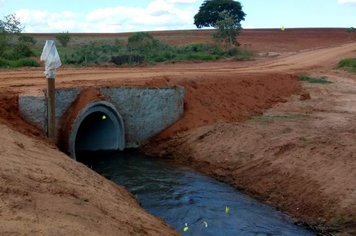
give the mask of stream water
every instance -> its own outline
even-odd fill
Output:
[[[100,154],[96,153],[95,158],[85,155],[84,158],[87,165],[102,175],[116,183],[127,187],[129,191],[133,193],[144,209],[153,215],[161,218],[183,235],[212,235],[216,236],[221,235],[231,236],[240,235],[246,236],[253,235],[266,235],[301,236],[314,234],[294,224],[286,215],[239,192],[228,185],[215,180],[186,167],[178,166],[171,161],[151,158],[136,153]]]

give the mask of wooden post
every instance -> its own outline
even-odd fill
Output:
[[[47,121],[48,119],[47,126],[47,134],[49,139],[54,142],[56,141],[56,128],[55,107],[56,103],[55,94],[55,85],[56,69],[60,67],[61,63],[59,55],[55,46],[55,42],[52,40],[46,40],[46,43],[43,49],[40,60],[45,62],[45,73],[47,80]]]
[[[48,119],[48,136],[50,140],[55,141],[55,130],[56,132],[55,124],[56,120],[55,119],[55,79],[53,78],[48,78],[47,80],[48,84],[47,91],[47,101],[48,107],[47,105]]]

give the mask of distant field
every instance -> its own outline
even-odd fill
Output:
[[[354,41],[356,40],[356,33],[347,32],[347,28],[302,28],[298,29],[286,29],[284,32],[279,29],[244,29],[238,39],[242,48],[254,51],[263,52],[286,52],[297,51],[314,48],[327,47]],[[150,32],[154,37],[163,42],[172,45],[180,45],[194,43],[212,42],[212,36],[213,30],[180,30],[178,31],[160,31]],[[131,34],[132,33],[73,33],[69,47],[76,47],[90,41],[105,41],[114,42],[115,39],[126,41]],[[56,34],[39,33],[34,34],[29,34],[37,38],[37,46],[41,46],[46,39],[54,39]]]

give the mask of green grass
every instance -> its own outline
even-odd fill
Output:
[[[1,58],[0,59],[0,68],[11,68],[28,67],[37,67],[39,66],[38,62],[31,58],[23,58],[16,60],[9,60]]]
[[[106,42],[99,43],[94,41],[69,50],[68,48],[58,47],[58,50],[64,64],[82,65],[99,64],[109,62],[112,56],[134,55],[142,57],[145,59],[141,63],[149,64],[153,64],[165,62],[184,61],[212,61],[227,58],[232,58],[238,60],[247,60],[254,56],[251,52],[238,49],[234,49],[226,51],[213,44],[196,43],[187,45],[173,46],[162,43],[158,41],[154,41],[154,43],[147,45],[125,45],[124,43]],[[135,62],[133,63],[127,62],[126,64],[140,64]]]
[[[329,81],[328,81],[326,76],[317,77],[313,77],[306,75],[302,75],[297,78],[301,81],[308,82],[308,83],[321,84],[329,84],[333,82]]]
[[[71,37],[70,41],[67,47],[63,47],[57,40],[57,48],[63,64],[68,64],[76,66],[97,65],[108,63],[115,57],[125,58],[125,56],[143,59],[138,62],[129,60],[122,63],[131,65],[144,64],[155,64],[165,62],[188,61],[213,61],[223,59],[248,60],[254,56],[253,53],[239,48],[235,48],[227,50],[216,44],[210,43],[195,43],[183,45],[170,45],[159,40],[148,33],[135,33],[130,36],[110,38],[86,37]],[[0,68],[16,68],[24,66],[39,66],[33,57],[39,58],[42,52],[43,47],[45,40],[41,38],[34,39],[28,43],[25,34],[24,36],[26,40],[23,44],[29,50],[25,51],[24,48],[7,46],[0,56]]]
[[[338,63],[337,68],[341,68],[346,70],[350,72],[351,73],[356,73],[356,58],[347,58],[342,60]]]
[[[254,122],[259,123],[266,124],[274,122],[289,121],[293,121],[306,119],[309,116],[304,114],[303,114],[285,113],[287,114],[275,115],[267,115],[255,116],[250,119],[250,122]]]

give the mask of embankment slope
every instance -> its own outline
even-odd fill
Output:
[[[252,48],[260,41],[261,51],[280,51],[284,56],[244,62],[229,61],[204,63],[182,63],[132,68],[63,68],[58,72],[57,87],[81,86],[86,87],[134,85],[139,86],[154,86],[183,85],[187,88],[186,113],[182,120],[160,135],[160,145],[152,144],[158,154],[171,154],[214,176],[245,190],[305,220],[327,220],[336,215],[354,217],[355,191],[355,158],[349,154],[353,154],[355,119],[348,120],[344,126],[338,126],[341,117],[354,107],[354,103],[343,95],[353,93],[348,87],[335,93],[333,85],[326,89],[317,87],[315,91],[310,89],[313,103],[303,102],[306,107],[301,117],[314,111],[320,112],[318,117],[324,117],[324,109],[340,115],[320,123],[316,118],[296,124],[282,122],[291,115],[277,115],[277,121],[273,125],[232,123],[245,120],[252,115],[260,114],[266,109],[294,93],[299,93],[301,88],[293,74],[302,72],[319,73],[329,72],[338,59],[355,54],[356,44],[344,44],[352,41],[345,32],[325,30],[317,34],[307,30],[294,31],[302,40],[295,39],[293,32],[278,35],[278,40],[264,40],[273,37],[276,31],[252,31],[252,38],[242,43]],[[18,116],[16,95],[22,92],[37,92],[47,86],[41,69],[0,70],[0,139],[0,159],[3,163],[0,168],[0,210],[1,234],[53,234],[88,234],[125,235],[129,234],[174,235],[174,231],[168,226],[144,212],[127,192],[65,156],[45,140],[41,134]],[[345,103],[349,105],[341,113],[336,108]],[[339,98],[338,102],[324,99],[329,95]],[[309,133],[320,128],[326,132]],[[334,209],[341,208],[332,214],[327,208]],[[344,79],[343,72],[335,81]],[[301,199],[305,202],[307,207],[300,205]],[[294,39],[293,43],[289,43],[288,36]],[[299,110],[291,105],[291,111]],[[325,108],[319,105],[324,101]],[[282,40],[287,47],[281,46]],[[323,176],[329,176],[322,182]],[[308,37],[313,43],[308,44]],[[299,50],[307,50],[300,54]],[[284,103],[288,108],[290,103]],[[324,49],[313,50],[320,47]]]
[[[0,210],[0,235],[7,235],[178,235],[174,230],[162,221],[150,215],[143,210],[134,199],[132,195],[123,188],[116,185],[97,174],[81,164],[74,161],[54,147],[40,139],[32,138],[13,130],[4,124],[0,124],[0,160],[2,164],[0,168],[0,197],[1,201]]]

